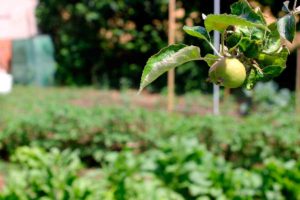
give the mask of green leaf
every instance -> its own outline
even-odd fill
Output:
[[[264,80],[270,80],[270,79],[278,76],[286,67],[286,63],[289,52],[287,48],[283,48],[279,53],[273,54],[272,55],[266,54],[263,53],[259,55],[258,60],[259,65],[261,66],[264,74]]]
[[[249,38],[243,37],[239,43],[238,45],[240,50],[246,55],[244,56],[250,57],[248,58],[253,58],[257,57],[260,51],[261,43],[261,41],[252,40]]]
[[[240,41],[242,37],[241,35],[242,34],[238,32],[234,32],[234,33],[230,35],[227,37],[225,43],[226,41],[226,45],[229,49],[234,47],[237,46],[237,45]]]
[[[189,175],[189,180],[195,184],[201,187],[206,187],[208,188],[212,186],[212,182],[208,179],[208,177],[206,173],[202,173],[198,171],[191,171]]]
[[[258,23],[254,23],[238,16],[234,15],[223,14],[219,15],[215,15],[211,14],[212,15],[208,15],[204,22],[207,30],[209,32],[213,30],[216,30],[220,32],[224,32],[229,26],[238,26],[253,27],[257,27],[266,30],[268,30],[268,28],[264,25]]]
[[[190,35],[204,40],[208,42],[212,41],[211,40],[209,35],[204,27],[198,26],[188,27],[190,26],[184,26],[183,29],[186,33]]]
[[[253,40],[264,40],[265,38],[266,33],[267,31],[254,27],[248,28],[249,27],[236,26],[235,32],[236,31],[237,33],[241,33],[243,36],[251,38]]]
[[[271,55],[263,53],[259,54],[258,58],[258,62],[261,67],[263,68],[274,65],[280,66],[281,68],[285,68],[286,66],[286,64],[287,58],[289,54],[289,50],[287,48],[283,48],[279,53],[273,54]]]
[[[281,74],[283,70],[284,70],[286,66],[286,62],[289,52],[287,48],[283,48],[279,53],[273,54],[271,55],[263,53],[259,54],[257,62],[262,69],[263,73],[262,75],[259,69],[260,68],[252,67],[251,68],[249,74],[245,82],[245,85],[247,89],[252,89],[257,81],[262,80],[269,80]]]
[[[266,25],[266,22],[261,11],[259,10],[254,11],[250,5],[246,0],[241,0],[231,5],[231,14],[239,16],[247,20],[252,22],[261,24]]]
[[[278,20],[277,24],[278,26],[278,30],[281,36],[282,37],[287,40],[291,42],[293,41],[295,35],[296,29],[296,20],[294,15],[290,14],[288,14]]]
[[[263,70],[264,74],[268,76],[269,78],[273,78],[279,76],[283,70],[285,68],[280,67],[282,66],[276,65],[270,65],[272,66],[265,67]]]
[[[263,77],[261,73],[257,68],[252,67],[250,70],[249,75],[248,74],[247,78],[245,82],[245,85],[246,89],[250,90],[253,89],[253,88],[257,82],[258,81]]]
[[[204,58],[204,61],[209,65],[207,66],[212,66],[219,58],[219,56],[211,54],[206,54]]]
[[[195,60],[200,58],[200,48],[195,46],[189,46],[181,44],[175,44],[162,49],[161,51],[149,58],[145,67],[142,75],[140,87],[140,91],[145,87],[156,79],[161,75],[166,72],[172,69],[189,61]]]
[[[266,40],[264,46],[263,52],[267,54],[271,54],[274,53],[280,49],[281,45],[281,41],[280,34],[278,30],[277,23],[273,23],[268,26],[271,32],[269,32],[266,38]]]
[[[189,184],[188,187],[190,194],[192,194],[194,196],[198,196],[200,195],[202,200],[209,200],[210,198],[206,196],[203,196],[209,193],[210,189],[209,187],[205,187],[194,184]],[[200,197],[198,198],[197,199],[197,200],[200,199]]]
[[[258,80],[260,79],[260,76],[257,69],[255,68],[251,68],[248,76],[247,77],[246,82],[245,80],[245,85],[246,89],[250,90],[251,88],[252,90]]]

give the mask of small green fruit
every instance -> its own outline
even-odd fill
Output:
[[[234,58],[222,58],[222,59],[218,61],[212,65],[209,71],[209,76],[211,81],[216,84],[221,85],[228,88],[236,88],[241,86],[244,82],[246,78],[246,71],[245,67],[238,59]]]

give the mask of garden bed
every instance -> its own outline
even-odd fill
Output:
[[[272,112],[263,110],[245,117],[234,115],[223,115],[219,116],[205,115],[201,112],[192,115],[180,112],[165,113],[165,97],[158,95],[135,96],[135,91],[101,91],[89,88],[56,88],[44,89],[17,87],[12,94],[0,97],[1,110],[0,117],[0,149],[1,157],[14,164],[17,168],[7,167],[2,173],[7,175],[2,199],[15,198],[22,194],[28,199],[38,199],[42,197],[53,198],[52,193],[58,193],[68,199],[73,195],[72,199],[97,199],[100,195],[104,199],[144,199],[146,193],[149,200],[162,198],[167,199],[213,199],[218,197],[233,199],[270,199],[273,194],[284,199],[298,199],[299,195],[300,153],[300,126],[288,107],[272,107]],[[193,95],[182,97],[178,101],[184,101],[186,107],[193,105],[209,109],[211,96]],[[237,108],[233,101],[229,101],[228,108]],[[88,174],[91,168],[96,170]]]

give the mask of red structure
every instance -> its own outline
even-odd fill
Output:
[[[0,69],[1,71],[10,72],[10,67],[12,56],[12,44],[11,40],[0,40]]]

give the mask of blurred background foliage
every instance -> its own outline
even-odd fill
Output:
[[[104,88],[119,88],[123,85],[136,88],[139,84],[140,76],[147,59],[161,48],[167,45],[168,0],[54,0],[41,0],[37,13],[41,32],[52,36],[55,44],[56,52],[55,56],[58,63],[56,75],[57,85],[88,85],[92,84]],[[203,54],[211,51],[207,45],[190,37],[185,37],[181,29],[184,24],[191,25],[203,25],[201,13],[211,13],[213,9],[213,0],[201,0],[185,2],[181,0],[177,0],[177,26],[176,41],[200,46]],[[178,93],[195,90],[209,91],[211,86],[206,80],[208,68],[204,62],[188,63],[177,70],[176,81],[176,88]],[[261,0],[254,5],[260,5],[265,14],[271,18],[280,16],[281,3],[274,0]],[[289,76],[296,73],[294,67],[289,67],[277,81],[281,87],[287,87],[294,90],[294,77]],[[147,89],[151,91],[158,91],[166,86],[166,76],[163,76]],[[222,0],[222,12],[229,12],[229,6],[235,0]],[[295,55],[291,55],[288,65],[295,66]]]

